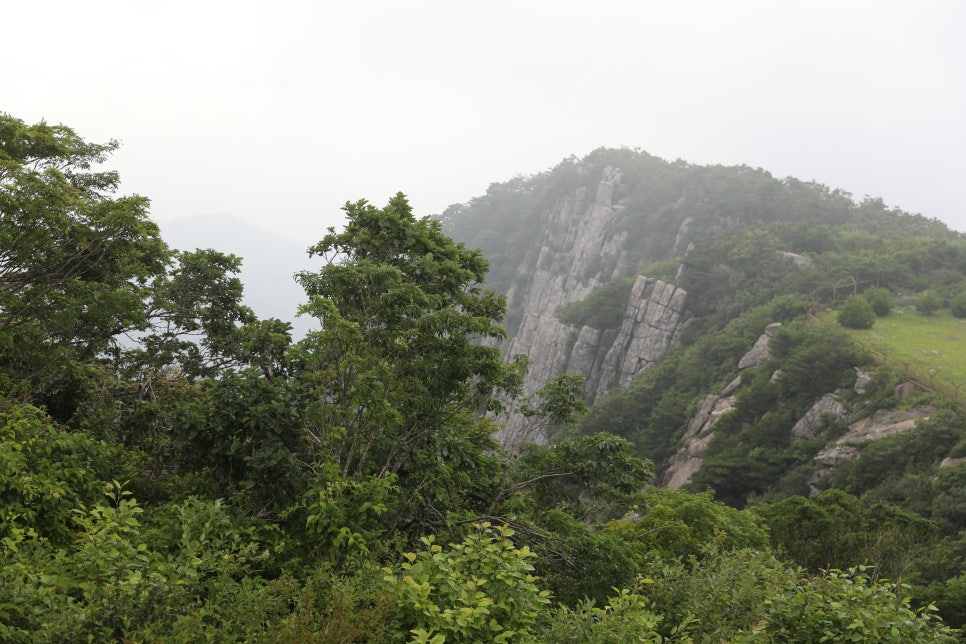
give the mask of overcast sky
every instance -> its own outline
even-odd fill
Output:
[[[484,193],[490,183],[547,170],[569,155],[583,156],[599,146],[630,146],[670,160],[759,166],[775,174],[816,181],[943,221],[966,232],[966,4],[963,0],[857,1],[569,1],[269,1],[0,0],[6,64],[0,77],[0,110],[29,122],[65,123],[89,140],[120,139],[122,147],[109,164],[121,173],[123,191],[148,196],[157,221],[202,214],[229,213],[304,242],[317,241],[326,226],[339,225],[341,204],[364,197],[380,205],[395,191],[406,192],[418,214],[431,214]]]

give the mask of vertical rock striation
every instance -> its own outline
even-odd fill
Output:
[[[524,395],[533,394],[555,376],[566,373],[586,376],[589,402],[617,387],[625,386],[637,375],[661,359],[677,341],[684,324],[686,291],[660,280],[638,275],[632,287],[621,326],[614,329],[578,327],[561,322],[555,315],[561,305],[582,300],[597,288],[622,275],[633,274],[632,260],[623,246],[628,232],[611,232],[612,224],[621,213],[622,205],[612,201],[621,181],[621,171],[607,167],[592,202],[588,198],[588,189],[583,187],[560,199],[549,211],[540,247],[525,258],[507,295],[509,308],[523,313],[519,325],[514,329],[506,352],[508,356],[527,353],[531,362],[524,386]],[[509,414],[497,438],[506,446],[526,441],[544,443],[546,435],[519,415]]]

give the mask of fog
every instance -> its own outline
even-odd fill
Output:
[[[303,243],[318,239],[326,227],[340,224],[340,205],[363,197],[380,204],[397,191],[406,192],[418,213],[430,214],[483,193],[490,183],[546,170],[570,155],[581,156],[600,146],[632,146],[664,158],[702,164],[744,164],[824,184],[944,221],[956,230],[966,230],[966,197],[961,186],[966,145],[966,4],[955,0],[830,2],[703,1],[663,2],[343,2],[163,2],[36,0],[30,3],[0,1],[9,61],[0,80],[0,109],[27,121],[63,122],[90,140],[120,139],[122,147],[109,164],[122,174],[123,190],[151,197],[153,217],[161,221],[202,214],[230,214]]]

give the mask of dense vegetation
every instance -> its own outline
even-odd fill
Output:
[[[603,267],[596,277],[606,282],[584,299],[559,308],[557,318],[578,328],[618,329],[630,284],[637,272],[669,281],[687,290],[690,322],[679,346],[630,385],[596,401],[582,420],[553,434],[552,441],[606,431],[623,437],[655,465],[656,480],[661,482],[701,404],[739,378],[734,404],[717,424],[700,466],[685,489],[712,492],[716,500],[769,517],[772,547],[809,570],[879,561],[875,550],[900,533],[906,559],[887,574],[908,581],[916,598],[939,597],[943,615],[958,626],[966,615],[959,589],[964,570],[959,548],[966,523],[944,519],[960,502],[945,487],[958,466],[939,469],[944,459],[962,457],[966,427],[961,392],[966,383],[948,366],[950,351],[929,342],[922,325],[927,323],[951,343],[962,342],[958,328],[942,332],[938,321],[949,319],[945,307],[955,315],[966,292],[966,240],[939,222],[888,208],[877,198],[856,202],[846,193],[745,167],[697,167],[682,162],[668,163],[637,151],[600,149],[580,160],[571,159],[542,175],[491,186],[486,196],[449,209],[444,219],[453,235],[472,244],[488,238],[476,234],[499,197],[502,212],[511,212],[510,193],[515,194],[519,219],[502,221],[500,228],[536,246],[553,246],[560,233],[542,234],[549,210],[541,189],[553,185],[558,199],[580,200],[581,191],[592,192],[607,166],[619,167],[623,176],[614,188],[618,227],[629,232],[621,249],[635,261]],[[840,463],[829,477],[815,457],[848,430],[847,421],[829,416],[812,436],[793,436],[790,431],[818,400],[831,394],[849,410],[850,422],[911,410],[929,411],[914,431],[854,447],[857,458]],[[777,525],[771,508],[794,499],[797,540],[811,542],[848,533],[856,516],[876,517],[857,522],[862,545],[844,555],[803,556],[805,545],[787,543],[788,526]],[[858,346],[842,328],[892,328],[898,318],[921,340],[914,352]],[[784,325],[772,341],[769,361],[752,369],[738,369],[738,362],[767,326],[775,321]],[[838,522],[825,522],[826,510],[811,504],[821,491],[848,491],[851,505]],[[519,267],[519,258],[488,248],[499,275],[513,275],[503,262]],[[494,288],[518,291],[528,276],[518,267],[514,284],[494,280]],[[854,390],[857,368],[871,375],[861,394]],[[912,381],[914,394],[899,386]]]
[[[11,642],[168,641],[468,642],[473,641],[661,642],[956,641],[925,600],[911,603],[896,563],[899,547],[958,529],[957,469],[921,485],[936,487],[928,521],[882,499],[872,505],[845,493],[739,511],[706,494],[652,488],[653,464],[620,435],[583,431],[547,447],[527,445],[511,456],[497,449],[487,411],[516,394],[525,359],[505,363],[491,341],[501,339],[504,299],[483,287],[488,265],[481,252],[451,241],[437,221],[415,217],[402,194],[381,208],[361,201],[345,205],[347,224],[309,248],[322,265],[297,277],[307,296],[300,313],[317,320],[316,329],[296,343],[283,320],[259,320],[240,303],[239,259],[210,250],[178,251],[167,247],[148,215],[146,198],[116,196],[118,176],[96,169],[117,144],[88,144],[68,128],[0,116],[0,615],[0,639]],[[680,371],[684,390],[661,394],[645,383],[635,386],[669,418],[685,412],[674,406],[722,375],[729,359],[760,321],[799,310],[788,300],[754,309],[727,327],[736,340],[717,350],[719,363],[699,377],[685,366],[696,357],[683,350],[663,369]],[[522,407],[559,425],[582,411],[565,379]],[[832,337],[823,340],[829,375],[836,378],[853,356]],[[790,330],[782,354],[808,360],[809,329]],[[835,534],[854,516],[845,543],[814,544],[806,530]],[[803,401],[815,385],[802,373],[781,394]],[[857,472],[845,482],[864,495],[878,482],[874,472]],[[959,430],[949,410],[930,427],[944,441]],[[928,588],[957,607],[963,581]],[[763,390],[748,407],[749,419],[774,393]],[[670,440],[645,427],[641,444]]]

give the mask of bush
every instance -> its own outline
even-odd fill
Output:
[[[881,317],[886,315],[891,311],[893,304],[889,291],[885,288],[875,287],[866,290],[861,296],[871,304],[876,315]]]
[[[916,300],[916,310],[925,315],[930,315],[941,308],[942,303],[938,295],[933,290],[928,290],[921,293]]]
[[[868,329],[872,327],[875,321],[876,313],[874,306],[869,300],[863,297],[858,297],[852,296],[838,308],[838,323],[844,327],[854,329]]]
[[[966,291],[962,291],[953,297],[950,302],[950,308],[952,315],[958,318],[966,318]]]
[[[397,595],[400,642],[408,632],[413,634],[412,641],[430,642],[457,641],[507,642],[515,638],[532,639],[532,629],[546,605],[550,604],[549,593],[538,588],[530,559],[536,556],[526,546],[517,549],[509,538],[515,533],[512,529],[483,523],[474,524],[475,531],[458,544],[450,544],[445,548],[435,543],[432,535],[420,538],[426,547],[418,553],[406,553],[399,575],[387,567],[385,580]]]

